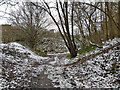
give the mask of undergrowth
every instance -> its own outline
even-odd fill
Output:
[[[93,51],[96,47],[91,45],[85,47],[84,45],[79,51],[78,49],[78,54],[83,54],[87,52]]]
[[[34,52],[38,55],[43,57],[47,57],[47,52],[44,51],[44,52],[40,50],[31,50]]]

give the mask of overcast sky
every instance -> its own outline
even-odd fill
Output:
[[[0,25],[3,24],[7,24],[8,22],[7,21],[7,17],[9,17],[9,15],[4,13],[4,12],[9,13],[10,12],[10,8],[11,9],[17,8],[15,6],[11,6],[7,4],[2,4],[4,5],[0,5]]]
[[[2,10],[4,12],[5,11],[9,13],[10,9],[13,9],[17,7],[13,7],[5,5],[1,5],[0,8],[0,25],[3,24],[7,24],[8,23],[6,17],[8,17],[10,16],[1,12]],[[83,2],[87,2],[92,1],[90,2],[98,1],[96,2],[101,1],[106,1],[104,0],[74,0],[77,1]],[[20,0],[19,1],[19,2],[22,1],[26,2],[27,1],[27,2],[32,1],[36,2],[37,1],[38,2],[42,0]],[[105,0],[108,1],[113,1],[117,2],[120,1],[120,0]],[[55,2],[57,0],[44,0],[46,1],[53,2],[51,1]],[[18,0],[12,0],[17,2]],[[60,0],[62,1],[64,0]]]
[[[3,17],[8,17],[8,15],[4,13],[1,12],[1,11],[5,11],[5,9],[6,5],[4,5],[0,6],[0,25],[1,24],[7,23],[7,21],[6,23],[7,19]]]

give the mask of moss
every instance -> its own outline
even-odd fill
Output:
[[[78,51],[79,54],[81,54],[94,50],[95,48],[95,47],[91,45],[89,46],[84,47],[84,46],[79,50]]]
[[[73,58],[72,58],[70,54],[69,54],[65,57],[69,59],[75,59]]]
[[[110,72],[112,73],[116,73],[116,68],[117,70],[118,65],[114,62],[112,65]]]
[[[44,51],[44,52],[40,50],[33,50],[32,48],[32,51],[36,53],[38,55],[42,56],[43,57],[47,57],[47,51]]]
[[[66,48],[65,50],[55,50],[52,52],[57,53],[63,53],[67,52]]]
[[[51,50],[48,50],[48,52],[54,52],[56,50],[53,49],[49,49]],[[47,51],[46,51],[46,52],[47,52]]]
[[[87,64],[85,63],[83,63],[82,66],[87,66]]]
[[[3,77],[6,77],[5,71],[6,70],[2,69],[2,73],[1,73]]]
[[[105,44],[102,43],[98,44],[100,47],[103,47],[104,45]]]
[[[116,38],[120,38],[120,35],[119,34],[115,34],[114,38],[115,37]]]

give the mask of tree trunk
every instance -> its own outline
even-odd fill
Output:
[[[114,32],[115,30],[113,28],[112,17],[111,17],[110,16],[108,23],[109,27],[108,31],[109,29],[109,38],[113,39],[114,37]],[[107,12],[109,16],[110,14],[112,16],[112,6],[114,4],[110,3],[112,4],[108,3],[106,4],[107,8]],[[111,7],[110,8],[110,6],[111,6]]]
[[[105,13],[105,19],[106,23],[105,21],[106,25],[106,40],[108,40],[108,27],[107,22],[108,24],[107,19],[107,15]],[[105,11],[107,14],[107,3],[109,2],[105,2]]]
[[[77,56],[77,50],[74,48],[72,43],[70,41],[69,46],[69,48],[68,49],[70,53],[72,59],[73,58]]]
[[[66,37],[68,42],[68,49],[71,55],[71,57],[76,57],[77,55],[76,45],[75,45],[74,38],[72,34],[73,40],[71,40],[70,30],[69,30],[69,20],[68,20],[68,2],[64,2],[65,5],[65,12],[66,14],[65,14],[66,15],[64,19],[65,19],[65,27],[67,32],[67,37]],[[72,23],[72,31],[73,31],[73,15],[72,15],[72,17],[71,17],[71,23]],[[73,14],[73,10],[72,10],[72,14]],[[73,9],[73,6],[72,9]],[[65,33],[64,34],[65,34]],[[73,33],[72,33],[73,34]]]
[[[120,32],[120,1],[118,2],[118,17],[119,17],[119,20],[118,20],[119,22],[118,23],[119,24],[119,32]],[[120,33],[119,33],[120,34]]]

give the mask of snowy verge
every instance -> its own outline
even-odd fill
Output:
[[[87,52],[83,54],[79,54],[74,58],[70,59],[66,58],[63,58],[63,59],[59,61],[60,62],[56,64],[63,65],[73,63],[82,58],[86,56],[88,56],[94,54],[95,54],[102,51],[103,50],[108,48],[118,43],[120,43],[120,38],[114,38],[113,40],[109,39],[109,40],[105,42],[101,42],[105,45],[101,46],[104,48],[96,48],[95,50],[88,52]]]
[[[47,65],[47,72],[46,70],[45,74],[48,74],[48,78],[51,79],[54,86],[54,87],[67,88],[119,88],[119,84],[120,66],[119,68],[120,62],[120,46],[117,46],[112,49],[107,53],[99,55],[92,59],[86,61],[85,63],[78,65],[66,67],[60,66],[55,66]],[[86,53],[83,55],[81,55],[71,60],[72,59],[68,59],[64,58],[60,59],[56,57],[54,59],[56,60],[49,63],[53,65],[58,64],[63,64],[63,65],[67,63],[67,64],[70,63],[77,61],[78,58],[81,57],[89,55],[100,51],[115,44],[119,42],[120,44],[120,37],[119,39],[115,38],[116,39],[110,40],[104,43],[103,49],[96,48],[94,51],[87,53]]]
[[[12,43],[4,44],[0,44],[0,69],[1,67],[0,72],[0,78],[1,76],[0,80],[1,84],[0,82],[0,89],[3,88],[14,88],[29,87],[31,82],[31,78],[37,76],[42,70],[43,72],[43,66],[39,64],[42,62],[47,61],[50,59],[47,57],[42,57],[37,55],[33,52],[21,45],[15,42],[10,42]]]

